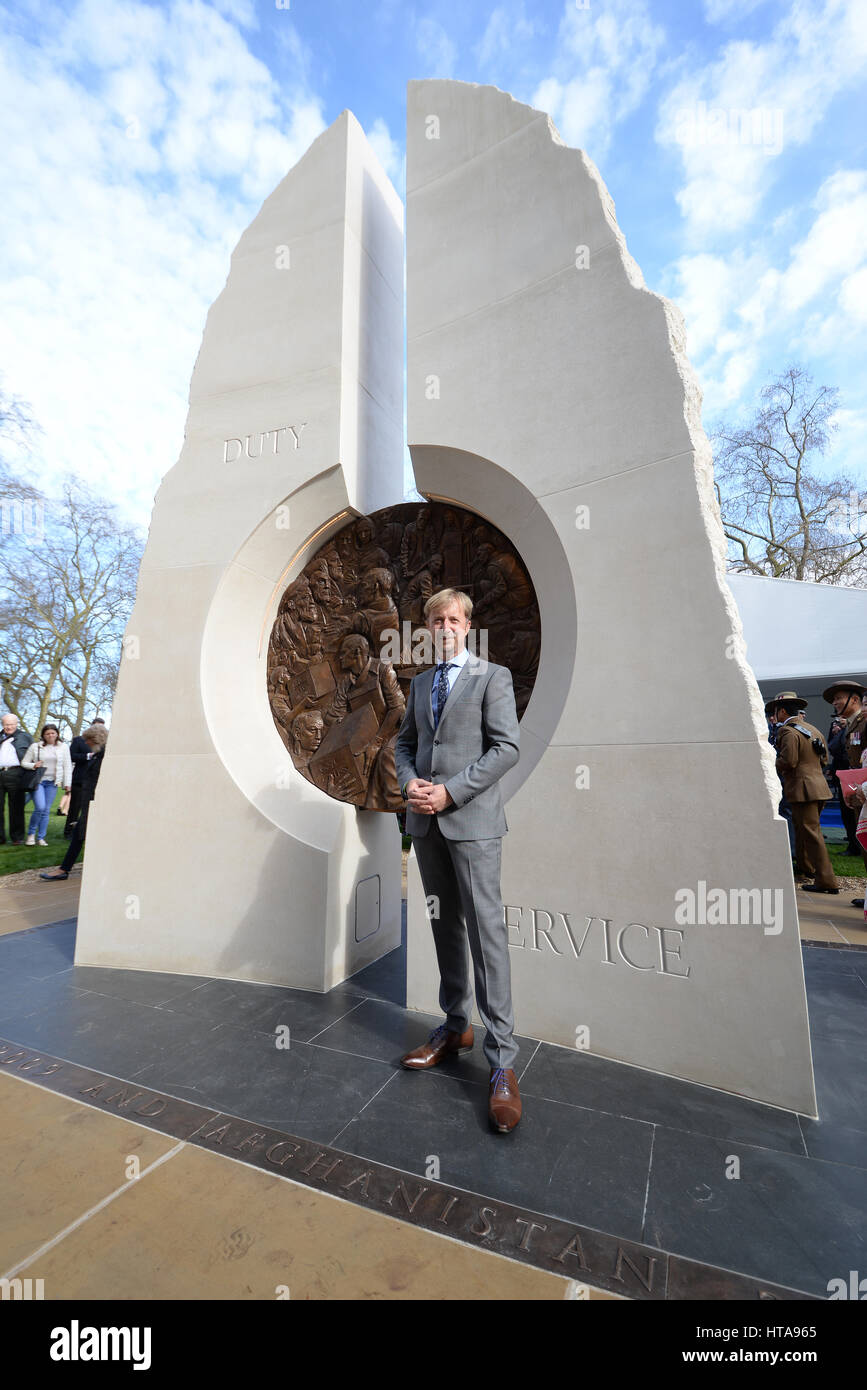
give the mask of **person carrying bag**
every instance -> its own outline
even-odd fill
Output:
[[[42,730],[40,740],[31,744],[22,760],[21,769],[21,785],[31,796],[34,806],[28,829],[27,845],[46,845],[46,835],[50,811],[59,787],[69,790],[72,778],[72,764],[68,746],[60,740],[58,727],[48,723]]]

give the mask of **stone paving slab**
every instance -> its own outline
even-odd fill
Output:
[[[0,1207],[0,1276],[42,1281],[44,1299],[150,1300],[563,1300],[574,1291],[570,1280],[458,1242],[248,1166],[229,1157],[175,1140],[114,1114],[102,1112],[8,1073],[0,1073],[0,1173],[7,1199],[13,1186],[15,1198]],[[594,1288],[590,1299],[617,1298]]]
[[[401,1008],[402,953],[395,951],[325,997],[237,982],[197,981],[132,972],[75,968],[73,921],[0,938],[0,1067],[108,1110],[141,1111],[139,1123],[220,1154],[224,1132],[239,1136],[239,1156],[273,1176],[266,1135],[315,1161],[318,1153],[333,1153],[340,1175],[370,1170],[400,1178],[419,1199],[430,1229],[442,1234],[438,1210],[424,1204],[456,1200],[449,1235],[486,1246],[492,1228],[500,1252],[538,1264],[536,1248],[515,1246],[515,1232],[531,1233],[544,1268],[561,1275],[558,1259],[578,1228],[590,1257],[577,1270],[612,1291],[639,1298],[692,1297],[700,1287],[755,1289],[774,1273],[788,1295],[822,1298],[839,1251],[848,1251],[852,1269],[865,1254],[864,1062],[867,1058],[867,952],[838,944],[805,946],[804,959],[820,1114],[819,1122],[638,1068],[528,1040],[520,1081],[527,1114],[514,1135],[492,1135],[486,1121],[486,1078],[470,1058],[421,1076],[403,1072],[399,1059],[408,1034],[430,1022]],[[762,1199],[766,1185],[817,1193],[824,1239],[809,1258],[797,1257],[798,1210]],[[692,1202],[701,1217],[717,1181],[721,1148],[743,1161],[744,1180],[722,1186],[732,1220],[695,1226],[688,1214]],[[688,1191],[661,1170],[666,1154],[681,1153],[694,1181]],[[290,1025],[292,1048],[278,1048],[270,1034],[276,1017]],[[403,1199],[381,1213],[416,1220]],[[729,1236],[736,1225],[741,1237],[733,1270]],[[766,1250],[782,1251],[779,1264],[767,1265]],[[53,1071],[39,1057],[63,1058]],[[302,1181],[294,1166],[278,1175]],[[829,1199],[834,1190],[847,1194],[842,1204]]]

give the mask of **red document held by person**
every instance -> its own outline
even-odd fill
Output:
[[[863,784],[867,778],[867,768],[861,769],[842,770],[837,772],[836,776],[840,779],[844,793],[848,794],[852,791],[854,787]]]

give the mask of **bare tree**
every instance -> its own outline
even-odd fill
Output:
[[[855,586],[867,583],[867,495],[848,474],[822,478],[814,471],[836,428],[834,417],[840,396],[836,388],[815,387],[809,374],[800,366],[790,366],[779,379],[762,389],[762,403],[751,423],[744,427],[720,425],[710,434],[715,448],[716,489],[729,549],[730,568],[737,572]]]
[[[49,720],[75,733],[110,706],[119,667],[121,639],[133,602],[143,542],[138,530],[124,523],[118,512],[79,481],[67,479],[58,498],[51,498],[24,477],[20,461],[40,431],[27,404],[0,385],[0,676],[5,704],[32,733]]]
[[[23,399],[7,392],[0,378],[0,443],[3,447],[3,452],[0,456],[0,465],[5,471],[8,467],[8,461],[5,456],[9,446],[28,448],[33,437],[40,429],[32,414],[30,407]]]
[[[119,665],[121,637],[133,603],[142,547],[140,532],[120,520],[116,508],[102,501],[80,482],[67,480],[58,501],[45,500],[45,544],[32,545],[28,536],[18,536],[0,550],[0,664],[6,705],[32,733],[49,720],[76,733],[110,704]]]
[[[41,527],[44,499],[38,488],[24,479],[10,461],[10,454],[30,449],[34,438],[40,431],[27,404],[20,398],[7,393],[0,383],[0,546],[11,536],[38,533]]]

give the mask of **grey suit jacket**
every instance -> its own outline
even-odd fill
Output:
[[[445,785],[454,803],[436,816],[443,836],[458,840],[497,838],[508,832],[498,780],[519,761],[519,728],[511,673],[506,667],[492,664],[470,653],[452,688],[438,726],[434,729],[431,695],[436,666],[414,678],[411,683],[406,711],[396,742],[395,757],[398,784],[402,787],[414,777]],[[406,832],[414,837],[427,835],[431,818],[407,809]]]

